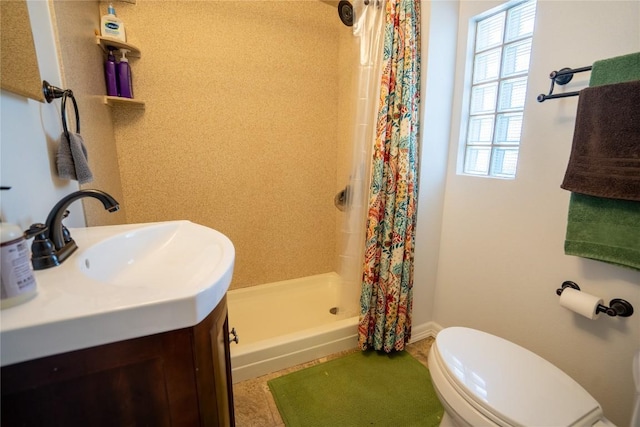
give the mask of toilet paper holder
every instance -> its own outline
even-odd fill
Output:
[[[634,312],[633,307],[629,302],[623,299],[615,298],[610,301],[609,307],[599,304],[596,310],[596,314],[602,312],[610,316],[615,317],[613,316],[627,317],[631,316]],[[580,291],[580,287],[574,282],[570,281],[565,281],[562,283],[562,287],[556,290],[556,294],[559,296],[561,295],[564,289],[568,287]]]

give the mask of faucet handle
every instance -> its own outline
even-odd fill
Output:
[[[46,234],[44,234],[48,231],[48,227],[44,224],[40,223],[36,223],[31,225],[28,229],[24,231],[24,237],[27,239],[38,236],[45,238],[46,238]]]
[[[45,224],[39,223],[31,225],[29,229],[24,232],[24,236],[28,239],[33,237],[34,239],[31,247],[32,259],[31,259],[34,270],[39,270],[59,265],[60,263],[53,244],[47,236],[48,228]]]

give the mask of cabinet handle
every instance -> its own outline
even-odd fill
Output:
[[[235,342],[237,345],[239,342],[239,338],[234,327],[232,329],[229,334],[229,342]]]

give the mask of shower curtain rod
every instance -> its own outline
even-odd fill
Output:
[[[381,6],[382,2],[382,0],[375,0],[375,6],[379,8]],[[364,0],[364,5],[367,6],[371,3],[372,0]]]
[[[319,1],[330,5],[334,7],[338,7],[339,3],[339,0],[319,0]],[[372,3],[373,0],[364,0],[363,3],[366,7],[367,6]],[[381,0],[375,0],[375,2],[376,6],[380,7],[381,3],[382,3]]]

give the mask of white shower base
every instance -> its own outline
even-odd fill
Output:
[[[229,291],[227,297],[229,312],[229,329],[235,328],[240,344],[231,343],[231,355],[232,375],[234,383],[293,366],[337,352],[357,347],[357,331],[358,317],[347,317],[343,314],[331,314],[330,309],[338,306],[340,277],[334,272]]]

